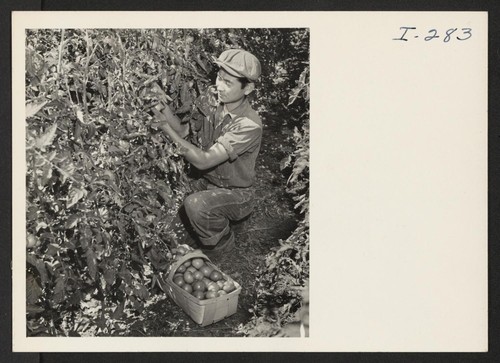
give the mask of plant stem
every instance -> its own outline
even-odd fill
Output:
[[[107,111],[110,112],[111,112],[111,104],[112,98],[111,91],[112,93],[111,81],[111,77],[109,72],[109,70],[107,74],[108,82],[108,90],[107,94],[108,98]]]
[[[89,124],[88,106],[87,99],[87,92],[86,88],[87,88],[89,68],[90,61],[96,50],[99,45],[97,42],[91,51],[90,44],[90,40],[87,29],[85,31],[85,35],[87,46],[86,45],[87,51],[87,58],[84,67],[84,78],[82,86],[82,98],[84,109],[84,124]]]
[[[58,65],[57,70],[58,74],[60,74],[61,70],[62,53],[65,37],[65,29],[62,29],[61,34],[61,39],[59,49]]]
[[[73,101],[71,96],[70,89],[68,81],[68,77],[65,77],[65,82],[67,90],[68,96],[68,98],[73,106],[75,105]]]

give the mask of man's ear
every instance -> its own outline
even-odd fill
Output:
[[[245,95],[249,95],[255,88],[255,84],[252,82],[248,83],[247,83],[245,87]]]

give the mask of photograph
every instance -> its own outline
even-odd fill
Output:
[[[309,126],[310,32],[308,28],[34,28],[25,30],[26,295],[26,337],[309,337]]]
[[[485,11],[193,11],[13,11],[12,16],[12,351],[29,353],[98,352],[276,352],[485,352],[488,348],[488,15]]]

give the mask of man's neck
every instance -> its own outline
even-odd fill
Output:
[[[241,105],[246,99],[246,97],[244,97],[239,100],[234,102],[224,104],[224,110],[226,113],[230,113],[231,112]]]

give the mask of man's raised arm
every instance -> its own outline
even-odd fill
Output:
[[[156,116],[157,122],[154,122],[151,126],[155,128],[159,128],[163,129],[162,125],[166,123],[181,137],[184,138],[189,134],[189,123],[182,123],[178,116],[174,114],[168,105],[166,105],[161,112],[155,107],[152,110],[155,116]]]

